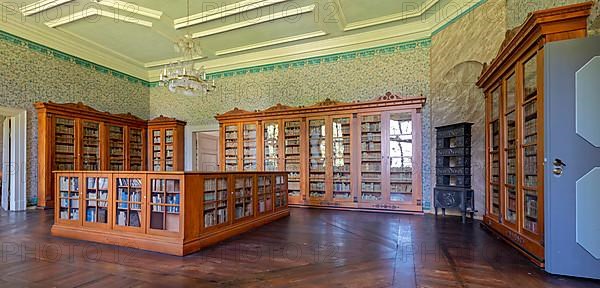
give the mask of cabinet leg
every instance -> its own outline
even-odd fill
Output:
[[[445,211],[447,210],[444,208],[442,208],[442,216],[444,216],[445,218],[446,214]]]
[[[437,207],[433,208],[435,209],[435,215],[437,218],[438,214],[438,208]]]

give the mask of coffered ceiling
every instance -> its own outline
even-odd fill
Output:
[[[104,0],[0,0],[2,19],[0,29],[38,43],[148,81],[155,81],[162,65],[178,58],[173,42],[187,34],[193,35],[203,52],[200,60],[210,72],[316,56],[384,45],[429,37],[435,30],[481,1],[469,0],[235,0],[190,1],[189,14],[186,0],[136,0],[132,1]]]

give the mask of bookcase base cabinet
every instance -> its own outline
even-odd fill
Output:
[[[465,219],[468,212],[473,219],[474,213],[474,192],[472,189],[445,187],[444,188],[436,187],[434,190],[434,200],[435,214],[438,215],[438,208],[441,208],[444,216],[445,214],[445,209],[459,209],[462,215],[462,220],[465,224]]]
[[[71,171],[69,172],[55,172],[55,217],[51,232],[53,236],[76,239],[147,250],[181,256],[192,253],[223,240],[289,215],[290,211],[287,204],[287,172],[242,172],[220,173],[182,172],[121,172],[107,171],[97,172]]]
[[[261,216],[246,222],[232,225],[201,236],[197,238],[185,241],[181,238],[175,239],[171,237],[157,236],[150,236],[145,234],[117,232],[97,231],[99,230],[82,227],[77,228],[58,225],[53,225],[50,232],[53,236],[120,246],[151,251],[178,256],[184,256],[199,251],[204,248],[253,229],[267,224],[290,215],[290,210],[287,208],[268,215]]]

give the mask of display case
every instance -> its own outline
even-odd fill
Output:
[[[38,116],[38,206],[48,208],[54,207],[53,188],[54,179],[51,174],[52,170],[65,171],[74,171],[123,170],[127,169],[127,159],[129,159],[134,167],[136,162],[145,161],[145,152],[141,154],[137,151],[133,142],[127,142],[126,130],[137,131],[143,135],[147,122],[130,114],[112,114],[96,110],[81,103],[70,103],[60,104],[49,102],[48,103],[34,103]],[[138,136],[136,145],[144,145],[143,141]]]
[[[54,224],[51,231],[54,236],[64,237],[143,249],[182,256],[267,223],[289,215],[287,204],[287,174],[283,172],[258,172],[208,173],[194,172],[74,171],[72,172],[55,172],[56,184],[54,191],[57,199]]]
[[[236,109],[216,116],[221,128],[221,159],[225,171],[242,169],[240,154],[247,154],[247,143],[238,139],[237,133],[249,125],[260,127],[257,138],[264,143],[254,146],[252,140],[249,147],[257,147],[258,163],[264,165],[264,170],[278,169],[288,171],[288,196],[291,205],[344,209],[422,212],[421,173],[421,108],[425,99],[420,97],[402,97],[389,93],[372,101],[346,103],[329,100],[310,106],[292,107],[279,104],[265,110],[252,112]]]
[[[186,122],[171,118],[161,116],[163,115],[148,121],[148,143],[151,143],[148,148],[148,153],[151,158],[148,169],[151,171],[184,171],[184,130]]]
[[[498,234],[540,266],[544,266],[544,158],[544,136],[544,47],[548,42],[585,37],[587,33],[586,19],[590,12],[591,3],[583,3],[534,12],[527,19],[523,25],[507,32],[505,40],[497,56],[490,64],[485,66],[477,83],[485,92],[486,102],[486,153],[487,157],[486,176],[486,212],[483,222],[485,226]]]
[[[128,140],[129,152],[127,166],[127,170],[132,171],[142,171],[146,168],[145,161],[145,138],[145,129],[137,128],[128,128]]]

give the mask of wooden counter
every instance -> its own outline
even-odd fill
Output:
[[[54,172],[55,182],[55,223],[52,228],[52,235],[56,236],[123,246],[182,256],[195,252],[207,246],[289,215],[287,185],[287,172],[230,172],[226,173],[168,172],[62,171]]]

